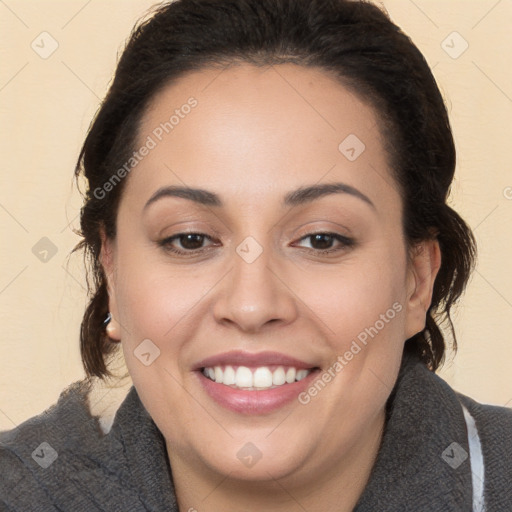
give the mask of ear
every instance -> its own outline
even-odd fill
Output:
[[[109,298],[108,301],[108,306],[111,317],[111,327],[115,327],[109,330],[109,336],[114,339],[120,339],[120,334],[117,325],[118,313],[116,297],[114,252],[115,246],[115,242],[106,235],[103,226],[100,230],[101,245],[100,256],[100,261],[106,278],[107,290]]]
[[[438,240],[426,240],[417,244],[412,250],[409,259],[407,281],[407,295],[406,340],[423,330],[426,324],[426,314],[431,304],[434,284],[437,275],[441,264],[441,253]]]

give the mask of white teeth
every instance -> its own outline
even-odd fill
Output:
[[[272,372],[268,367],[264,366],[253,369],[244,366],[240,366],[235,370],[232,366],[228,365],[224,369],[220,366],[211,367],[203,369],[203,374],[211,380],[224,385],[252,390],[257,389],[261,390],[292,383],[303,379],[309,375],[312,370],[304,369],[297,370],[296,368],[290,367],[286,369],[280,365]]]
[[[235,374],[235,381],[236,379],[235,385],[238,387],[253,387],[253,375],[250,369],[241,365],[237,370]]]
[[[283,367],[279,367],[273,372],[272,377],[272,384],[277,386],[279,385],[283,385],[286,381],[285,372]]]
[[[307,377],[308,373],[309,373],[308,370],[302,369],[298,371],[296,375],[296,380],[299,381]]]
[[[285,375],[286,381],[288,383],[293,383],[295,380],[296,376],[296,372],[295,368],[289,368],[286,373],[286,377]]]
[[[223,374],[223,379],[222,383],[226,385],[234,385],[236,382],[235,376],[235,372],[232,366],[226,366],[226,367]]]
[[[273,380],[272,373],[267,367],[261,367],[256,369],[254,373],[253,380],[254,387],[259,388],[267,388],[272,386]]]

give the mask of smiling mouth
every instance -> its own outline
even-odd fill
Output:
[[[277,388],[302,380],[319,368],[300,369],[292,366],[287,366],[277,365],[253,367],[227,365],[223,366],[202,367],[201,371],[204,376],[214,382],[236,389],[247,391],[259,391]]]

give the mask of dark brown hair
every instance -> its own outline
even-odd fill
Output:
[[[138,127],[148,104],[158,91],[187,72],[211,66],[227,66],[240,61],[262,66],[286,63],[318,67],[336,76],[344,86],[348,87],[375,108],[385,130],[390,163],[403,200],[403,229],[409,247],[422,240],[437,238],[441,246],[442,264],[434,286],[433,299],[427,315],[425,329],[407,341],[406,347],[417,352],[428,367],[435,370],[443,360],[446,342],[440,327],[445,321],[457,347],[449,311],[462,294],[471,272],[475,256],[475,241],[468,226],[446,203],[455,169],[455,149],[447,112],[434,78],[422,54],[406,35],[376,6],[367,2],[344,0],[178,0],[161,7],[135,28],[120,59],[113,82],[90,128],[79,157],[75,174],[86,178],[88,186],[81,214],[81,241],[74,250],[83,249],[89,264],[89,286],[91,298],[81,324],[81,354],[87,376],[109,376],[108,361],[113,345],[105,334],[104,323],[108,310],[108,295],[105,276],[99,259],[101,246],[100,229],[113,239],[116,234],[116,215],[126,177],[115,187],[104,187],[134,151]]]

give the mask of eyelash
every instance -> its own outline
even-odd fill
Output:
[[[177,240],[190,235],[201,237],[205,240],[212,240],[212,238],[205,234],[197,232],[182,232],[157,242],[165,251],[182,256],[194,256],[200,253],[204,253],[217,245],[216,243],[210,246],[187,250],[174,248],[172,244]],[[340,243],[341,247],[325,249],[303,248],[311,252],[321,255],[327,255],[349,249],[355,246],[355,240],[345,236],[336,233],[319,231],[319,232],[310,233],[300,238],[298,242],[320,235],[327,236]]]

